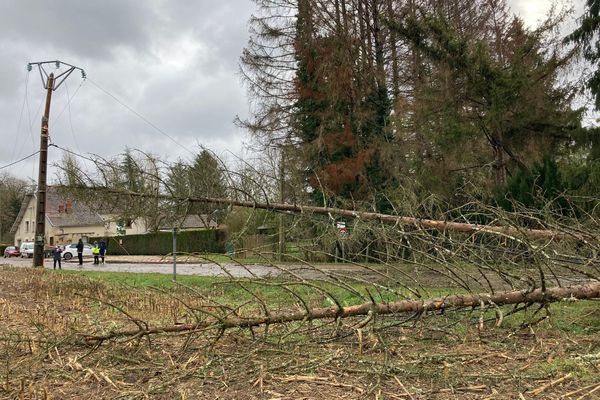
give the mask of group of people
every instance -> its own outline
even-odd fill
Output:
[[[94,242],[94,246],[92,248],[92,253],[94,257],[94,264],[100,264],[100,258],[103,265],[104,263],[105,256],[106,250],[106,245],[104,241],[100,241],[100,243],[96,242]],[[80,259],[80,266],[82,263],[82,256]],[[78,249],[78,253],[79,255],[79,251]]]
[[[94,242],[92,249],[92,254],[94,258],[94,264],[105,263],[106,245],[107,244],[103,241],[98,242]],[[62,253],[64,249],[58,245],[53,249],[52,254],[54,263],[52,268],[56,269],[56,265],[58,264],[59,269],[62,269],[61,262],[62,257]],[[79,267],[83,265],[83,257],[84,243],[80,238],[76,246]]]

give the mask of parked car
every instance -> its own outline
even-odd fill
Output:
[[[5,248],[4,253],[4,258],[11,257],[20,257],[21,255],[20,249],[14,246],[9,246]]]
[[[64,248],[62,255],[65,260],[69,260],[75,257],[77,257],[77,243],[71,243],[73,244],[65,245]],[[92,247],[89,243],[84,243],[83,254],[84,257],[90,257],[93,255],[92,252]]]
[[[25,242],[20,245],[20,249],[21,257],[26,257],[31,258],[33,257],[34,247],[34,242]]]
[[[50,258],[52,257],[53,251],[55,247],[53,246],[45,245],[44,250],[44,258]],[[62,246],[60,246],[61,248],[62,250]]]

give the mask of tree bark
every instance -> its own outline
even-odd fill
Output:
[[[392,78],[393,94],[394,104],[398,99],[400,91],[399,76],[398,54],[397,49],[397,37],[395,31],[391,31],[388,29],[389,40],[389,44],[391,52],[392,62]],[[392,0],[387,0],[387,20],[394,20],[396,16],[393,9]]]
[[[88,342],[99,342],[126,337],[139,337],[153,334],[187,332],[213,328],[217,329],[244,328],[275,324],[333,318],[344,318],[368,315],[370,313],[382,315],[413,313],[421,313],[457,309],[480,307],[482,304],[486,306],[500,306],[518,304],[547,303],[554,302],[564,299],[593,299],[600,298],[600,283],[591,283],[587,284],[565,287],[556,287],[544,290],[538,289],[529,292],[524,290],[500,292],[493,294],[469,294],[453,295],[425,300],[408,300],[386,303],[366,303],[345,307],[316,308],[294,312],[274,312],[264,316],[247,318],[230,317],[197,323],[151,328],[142,328],[112,332],[102,335],[84,335],[83,338]]]
[[[506,185],[506,169],[505,160],[504,149],[500,142],[498,138],[494,138],[495,143],[492,144],[493,148],[494,156],[495,184],[496,188],[500,188]]]
[[[167,195],[158,195],[134,192],[124,189],[116,189],[104,187],[76,186],[62,186],[63,190],[76,190],[101,192],[105,195],[120,196],[139,198],[151,197],[166,200],[175,200],[183,202],[220,204],[234,206],[300,214],[336,215],[356,219],[394,225],[412,226],[423,229],[430,229],[440,231],[453,231],[468,234],[484,233],[515,237],[527,237],[531,239],[558,240],[597,241],[596,237],[580,232],[559,232],[551,230],[519,228],[510,226],[498,226],[455,222],[440,220],[423,219],[414,217],[400,216],[371,212],[367,212],[329,207],[306,206],[286,203],[264,203],[241,200],[233,200],[226,198],[194,197],[178,197]]]

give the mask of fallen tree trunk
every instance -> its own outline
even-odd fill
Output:
[[[408,300],[386,303],[366,303],[340,308],[336,307],[318,308],[294,312],[280,312],[252,318],[229,317],[192,324],[186,324],[152,328],[148,327],[107,333],[103,335],[84,335],[83,338],[88,342],[99,342],[126,337],[139,337],[153,334],[191,332],[211,328],[223,330],[231,328],[245,328],[267,325],[332,318],[343,318],[368,315],[370,313],[382,315],[413,313],[422,313],[436,311],[478,307],[482,304],[500,306],[517,304],[548,303],[566,299],[595,299],[600,298],[600,281],[586,284],[566,287],[555,287],[544,290],[538,289],[531,291],[520,290],[499,292],[492,294],[460,294],[426,300]]]
[[[551,230],[531,229],[508,226],[498,226],[455,222],[440,220],[423,219],[413,217],[401,216],[328,207],[307,206],[284,203],[263,203],[223,198],[199,197],[178,197],[161,194],[149,194],[104,187],[76,186],[63,186],[62,189],[69,190],[98,191],[109,195],[168,200],[174,200],[182,202],[219,204],[299,214],[335,215],[355,219],[378,222],[391,225],[413,226],[424,229],[430,229],[440,231],[454,231],[468,234],[485,233],[503,235],[513,237],[527,237],[533,239],[541,239],[589,241],[596,239],[581,232],[559,232]]]

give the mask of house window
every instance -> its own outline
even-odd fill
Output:
[[[29,221],[26,221],[25,224],[25,232],[28,233],[29,231]]]
[[[49,241],[49,245],[52,246],[54,246],[54,237],[50,237]]]

